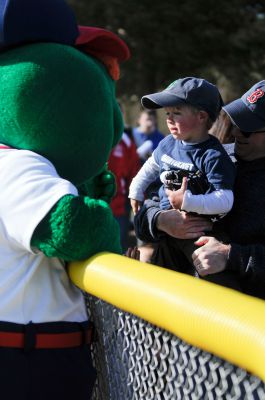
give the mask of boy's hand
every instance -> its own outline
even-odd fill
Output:
[[[169,201],[171,205],[174,209],[178,209],[181,210],[185,192],[187,189],[187,185],[188,185],[186,177],[183,177],[181,188],[175,191],[169,190],[170,189],[166,189],[166,193],[168,197]]]
[[[134,199],[130,199],[130,203],[132,208],[133,213],[135,216],[137,212],[138,212],[140,208],[142,203],[139,201]]]

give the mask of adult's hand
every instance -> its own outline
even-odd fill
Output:
[[[228,257],[231,245],[224,244],[212,237],[202,236],[194,243],[201,247],[195,250],[192,256],[193,261],[194,265],[200,276],[204,276],[214,274],[225,270]]]
[[[172,209],[166,211],[162,211],[158,216],[156,221],[156,225],[157,229],[164,232],[173,237],[180,239],[195,239],[205,234],[205,232],[212,230],[212,222],[202,217],[187,214],[186,212]]]

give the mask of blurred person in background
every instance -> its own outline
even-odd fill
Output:
[[[130,206],[128,196],[129,186],[133,177],[135,176],[140,168],[140,160],[136,151],[136,147],[133,140],[126,131],[124,131],[121,139],[117,145],[112,150],[108,163],[108,167],[111,172],[113,172],[116,178],[116,193],[110,205],[114,216],[119,224],[120,228],[120,235],[122,248],[125,253],[128,246],[128,239],[130,227]],[[124,117],[124,110],[121,104],[119,104],[122,112]],[[130,131],[130,127],[126,127],[125,129]]]
[[[157,146],[160,141],[164,138],[164,135],[158,130],[157,125],[157,115],[155,110],[143,110],[140,114],[138,120],[138,125],[132,129],[132,135],[137,148],[137,152],[142,162],[143,163],[152,153]]]

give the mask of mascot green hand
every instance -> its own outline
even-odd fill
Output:
[[[12,148],[8,150],[11,158],[14,151],[23,167],[20,178],[24,185],[23,196],[30,203],[33,190],[44,191],[49,190],[53,196],[58,197],[57,201],[51,200],[39,215],[39,222],[31,238],[31,247],[41,250],[47,257],[58,257],[67,261],[84,259],[102,251],[121,253],[119,238],[119,228],[108,205],[115,190],[114,177],[105,168],[111,149],[120,139],[123,129],[122,116],[115,98],[115,83],[109,72],[115,73],[117,66],[116,57],[105,56],[102,48],[97,58],[94,50],[89,53],[82,43],[77,47],[54,43],[32,43],[15,48],[0,54],[0,97],[2,106],[0,110],[0,142]],[[52,192],[53,178],[56,183],[54,189],[58,194]],[[38,179],[38,189],[31,183]],[[38,172],[32,177],[32,167]]]
[[[112,199],[116,192],[116,184],[115,177],[113,173],[107,169],[107,164],[104,170],[97,176],[89,181],[79,186],[78,187],[79,193],[82,193],[83,195],[87,195],[91,197],[104,200],[108,203],[110,203]]]

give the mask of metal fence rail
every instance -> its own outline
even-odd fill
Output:
[[[87,293],[88,310],[96,326],[98,337],[92,348],[93,358],[98,374],[98,378],[94,393],[94,400],[176,400],[180,399],[205,400],[221,399],[226,400],[265,400],[265,302],[229,289],[193,278],[188,276],[116,255],[103,253],[83,262],[69,264],[69,274],[74,283]]]
[[[103,301],[92,296],[87,296],[88,308],[97,330],[97,339],[93,346],[93,360],[98,373],[98,379],[93,396],[93,400],[211,400],[219,399],[230,400],[250,400],[265,399],[265,385],[260,379],[233,365],[213,355],[188,344],[175,336],[133,315],[124,312]]]

